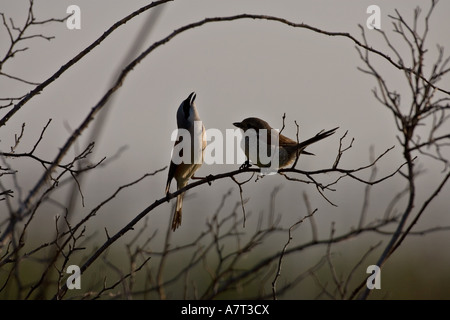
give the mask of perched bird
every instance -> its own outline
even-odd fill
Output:
[[[194,102],[196,97],[195,92],[192,92],[181,104],[178,109],[176,117],[178,129],[184,129],[189,133],[188,137],[181,135],[179,130],[177,139],[175,143],[174,148],[181,142],[189,148],[183,148],[176,154],[172,155],[165,192],[169,194],[170,185],[173,178],[177,181],[177,191],[187,185],[189,180],[200,167],[203,162],[203,153],[207,143],[205,129],[200,118]],[[172,223],[172,230],[175,231],[181,225],[182,215],[182,205],[184,192],[177,196],[177,201]],[[190,152],[190,157],[186,157],[185,152]],[[183,139],[188,139],[188,141],[183,141]]]
[[[274,129],[265,121],[255,117],[245,118],[242,122],[236,122],[232,124],[241,129],[246,133],[249,130],[254,130],[256,137],[256,146],[248,136],[243,138],[244,149],[247,159],[251,161],[259,167],[267,167],[271,166],[271,163],[261,161],[260,152],[260,139],[265,139],[262,143],[266,144],[264,149],[269,153],[271,149],[270,146],[275,144],[271,143],[273,137],[271,134],[271,129]],[[304,150],[309,145],[321,140],[335,133],[338,128],[335,128],[328,131],[322,132],[307,140],[299,143],[281,134],[277,134],[278,138],[279,156],[277,169],[279,169],[291,165],[300,154],[307,154],[311,155],[313,154]],[[262,134],[261,137],[259,130],[266,129],[266,135]],[[254,158],[256,154],[258,158]]]

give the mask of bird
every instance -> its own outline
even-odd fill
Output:
[[[253,130],[256,134],[256,146],[252,142],[249,136],[244,137],[243,142],[244,152],[247,158],[246,164],[249,164],[249,159],[256,165],[261,168],[270,167],[273,163],[262,162],[260,155],[260,138],[264,139],[264,143],[267,143],[266,149],[268,153],[273,145],[271,142],[271,129],[274,129],[265,121],[256,117],[249,117],[240,122],[234,122],[233,125],[243,130],[245,134],[249,130]],[[320,132],[311,138],[299,143],[287,137],[282,134],[278,134],[278,140],[279,153],[277,170],[293,164],[300,154],[314,155],[304,149],[314,143],[334,134],[338,127],[335,128],[324,132]],[[266,132],[266,137],[258,131],[265,128]]]
[[[174,148],[181,142],[189,148],[183,148],[177,153],[172,153],[172,158],[170,163],[165,192],[167,197],[170,191],[171,180],[175,179],[177,183],[177,191],[186,186],[195,173],[201,166],[203,162],[203,154],[207,143],[206,138],[206,133],[205,128],[201,120],[195,104],[196,93],[192,92],[179,106],[176,116],[178,129],[184,129],[189,133],[188,137],[188,141],[183,141],[187,136],[181,135],[179,130],[177,140],[175,141]],[[171,227],[173,232],[181,225],[182,215],[182,205],[185,192],[177,195],[176,205]],[[183,151],[189,151],[190,148],[190,157],[183,157]]]

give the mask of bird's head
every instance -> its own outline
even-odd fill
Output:
[[[244,132],[250,129],[254,129],[257,133],[259,129],[265,129],[269,131],[272,129],[269,124],[265,121],[261,119],[254,117],[249,117],[251,118],[247,118],[240,122],[237,122],[233,123],[233,125],[243,130]]]
[[[192,92],[180,105],[177,112],[177,119],[178,127],[186,128],[189,123],[193,123],[195,121],[199,121],[200,119],[195,104],[196,93]]]

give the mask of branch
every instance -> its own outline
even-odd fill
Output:
[[[277,270],[274,278],[272,282],[272,292],[273,300],[277,300],[277,292],[276,288],[278,279],[281,274],[281,268],[285,252],[290,243],[292,239],[292,237],[291,232],[306,219],[312,217],[317,210],[316,208],[312,213],[304,217],[300,220],[293,224],[288,230],[288,239],[283,248],[279,257]]]
[[[142,13],[156,6],[174,0],[159,0],[161,1],[156,1],[139,9],[120,20],[113,25],[99,37],[99,38],[64,65],[59,68],[52,76],[40,84],[35,88],[31,91],[12,108],[0,121],[0,127],[4,126],[9,119],[19,110],[32,98],[38,94],[50,84],[60,77],[62,74],[79,61],[91,51],[96,47],[102,43],[108,36],[121,26],[127,23],[128,21]]]

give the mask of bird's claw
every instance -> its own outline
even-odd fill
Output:
[[[248,161],[250,160],[246,160],[240,167],[239,170],[244,170],[251,167],[252,166],[250,162]]]
[[[212,180],[213,176],[214,175],[210,174],[205,178],[207,181],[208,185],[212,186],[210,185],[212,185]]]

